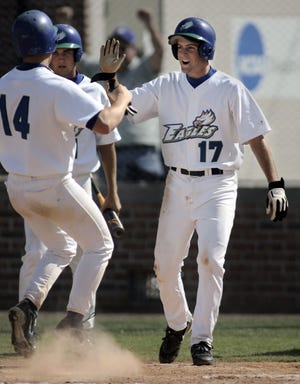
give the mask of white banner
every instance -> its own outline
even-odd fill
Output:
[[[300,19],[288,17],[275,18],[267,17],[255,17],[251,18],[241,17],[234,17],[232,20],[232,74],[239,79],[248,87],[255,97],[263,98],[300,99]]]

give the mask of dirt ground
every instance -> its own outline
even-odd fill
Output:
[[[259,363],[249,362],[229,363],[217,362],[212,366],[206,366],[198,367],[194,366],[190,363],[176,363],[163,365],[158,363],[143,363],[133,366],[132,362],[128,364],[127,371],[120,367],[116,361],[109,369],[105,368],[101,375],[101,370],[100,366],[97,374],[95,371],[81,371],[71,366],[63,371],[52,365],[50,360],[46,370],[42,362],[40,372],[32,370],[30,360],[16,356],[11,357],[0,358],[0,384],[27,383],[83,383],[112,384],[193,384],[201,383],[206,384],[248,384],[252,383],[267,384],[293,384],[300,383],[300,363],[280,363],[269,362]],[[36,361],[35,364],[40,365]]]
[[[191,362],[177,362],[170,364],[160,364],[156,362],[144,363],[134,354],[118,345],[111,336],[103,333],[94,339],[92,346],[79,343],[74,344],[74,340],[66,335],[46,337],[40,341],[37,351],[29,358],[24,358],[14,353],[7,353],[0,356],[0,384],[29,384],[33,383],[48,384],[80,383],[99,384],[228,384],[248,384],[252,383],[267,384],[300,384],[300,362],[279,363],[275,362],[223,362],[216,360],[213,366],[193,366]]]

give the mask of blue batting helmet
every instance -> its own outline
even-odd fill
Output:
[[[75,62],[79,62],[81,58],[83,53],[82,44],[81,38],[79,33],[73,26],[66,24],[56,24],[57,30],[57,43],[56,48],[67,48],[76,50],[74,58],[75,58]]]
[[[111,33],[110,38],[116,38],[116,39],[125,41],[128,44],[132,45],[136,44],[136,36],[132,29],[128,28],[130,27],[125,27],[119,26],[121,27],[118,27]]]
[[[53,53],[56,48],[56,31],[50,18],[44,12],[37,10],[29,10],[19,15],[15,20],[12,27],[12,36],[13,42],[17,55],[21,57],[37,55],[47,53]]]
[[[178,59],[178,50],[176,41],[176,37],[180,36],[197,43],[199,43],[199,55],[203,58],[207,60],[212,60],[214,55],[215,47],[216,35],[214,30],[212,26],[206,21],[202,19],[193,17],[188,17],[190,18],[186,18],[179,23],[176,28],[174,34],[168,37],[169,43],[172,47],[172,51],[175,58]]]

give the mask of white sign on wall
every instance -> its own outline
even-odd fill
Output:
[[[234,76],[241,80],[250,90],[257,97],[267,98],[296,99],[300,99],[300,18],[281,18],[259,17],[250,18],[240,17],[236,17],[232,19],[233,59],[232,66]]]

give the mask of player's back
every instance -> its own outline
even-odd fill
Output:
[[[43,176],[59,174],[64,174],[72,170],[75,144],[74,132],[72,124],[80,125],[84,127],[87,121],[97,113],[102,108],[73,83],[54,74],[47,68],[41,65],[29,70],[13,69],[0,80],[0,108],[1,112],[0,127],[0,160],[7,172],[33,176]]]

